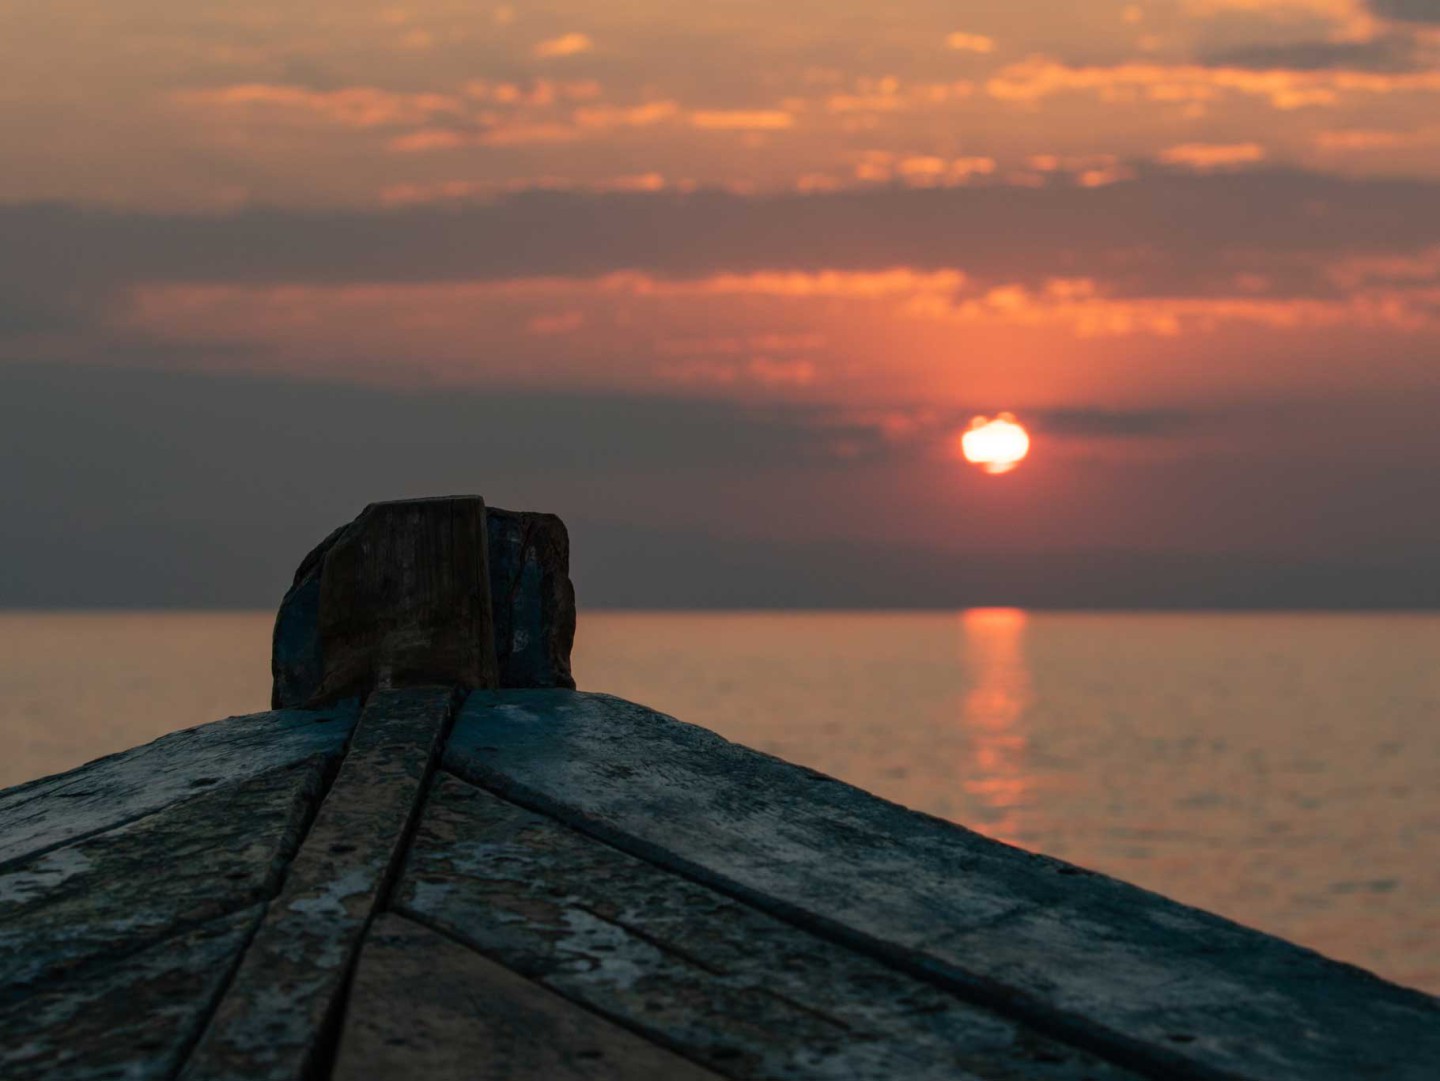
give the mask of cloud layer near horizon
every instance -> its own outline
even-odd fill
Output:
[[[372,499],[477,490],[495,505],[563,509],[571,526],[582,602],[591,606],[835,606],[1021,603],[1055,606],[1336,605],[1410,606],[1440,602],[1427,566],[1440,539],[1428,468],[1294,452],[1294,431],[1337,421],[1312,407],[1248,417],[1074,411],[1033,418],[1039,445],[1089,447],[1079,458],[1054,453],[1004,489],[954,467],[923,427],[895,434],[873,419],[802,408],[756,410],[711,401],[571,395],[394,391],[233,377],[11,364],[0,369],[0,489],[9,512],[0,539],[0,605],[270,607],[308,546]],[[1256,463],[1232,454],[1173,456],[1168,440],[1217,428],[1278,429],[1275,455]],[[1365,525],[1379,508],[1399,514],[1384,534]],[[1139,457],[1105,454],[1106,442],[1149,448]],[[1108,530],[1104,515],[1126,514],[1127,531]],[[858,441],[863,454],[837,453],[836,439]]]

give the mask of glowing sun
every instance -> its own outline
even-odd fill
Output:
[[[964,458],[990,474],[1001,474],[1011,471],[1028,455],[1031,441],[1026,431],[1010,413],[1001,413],[994,417],[976,416],[961,437],[961,448]]]

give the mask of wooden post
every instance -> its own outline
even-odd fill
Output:
[[[573,687],[569,656],[575,629],[574,591],[568,576],[568,536],[561,519],[549,514],[488,510],[478,495],[373,503],[348,525],[336,530],[303,560],[277,614],[272,659],[274,708],[316,705],[381,688],[436,683],[467,688]]]

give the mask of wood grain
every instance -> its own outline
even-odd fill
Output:
[[[343,750],[359,712],[352,701],[317,711],[284,710],[236,717],[166,735],[146,745],[100,759],[70,771],[0,791],[0,866],[150,813],[216,785],[238,782],[319,755],[333,762]]]
[[[318,632],[324,675],[318,699],[326,701],[379,688],[442,683],[470,688],[497,686],[484,503],[478,496],[465,496],[371,504],[323,553],[318,603]]]
[[[1367,1077],[1428,1081],[1440,1056],[1440,1005],[1430,996],[1387,983],[1368,973],[1117,881],[994,842],[960,827],[906,810],[839,782],[728,742],[714,734],[609,696],[560,691],[501,691],[474,693],[465,705],[445,758],[446,768],[629,851],[936,982],[1065,1040],[1161,1077],[1249,1079],[1256,1081],[1347,1081]]]
[[[96,834],[13,865],[0,875],[0,1004],[16,1000],[94,960],[120,956],[180,930],[262,902],[273,895],[319,798],[324,760],[317,759],[209,791],[100,834]]]
[[[432,931],[392,914],[379,917],[368,935],[354,981],[334,1072],[334,1081],[385,1081],[421,1077],[429,1081],[714,1081],[715,1075],[610,1023]]]
[[[544,985],[727,1076],[739,1078],[952,1081],[1022,1077],[1034,1081],[1135,1081],[1132,1075],[825,939],[802,931],[723,894],[640,860],[547,818],[529,812],[455,778],[441,775],[433,787],[394,902],[397,909],[444,931]]]
[[[0,1075],[8,1081],[167,1081],[174,1076],[214,1005],[263,910],[257,905],[156,943],[143,951],[90,967],[75,977],[33,992],[0,1012]]]
[[[322,1060],[360,940],[395,870],[449,720],[454,691],[446,687],[374,692],[367,701],[344,762],[257,933],[248,948],[230,988],[182,1075],[190,1079],[242,1079],[256,1081],[304,1078]]]

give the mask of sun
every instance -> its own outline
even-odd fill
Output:
[[[1027,455],[1030,448],[1030,436],[1011,413],[1000,413],[994,417],[978,416],[973,418],[968,429],[961,435],[961,448],[964,458],[990,474],[1002,474],[1012,471]]]

